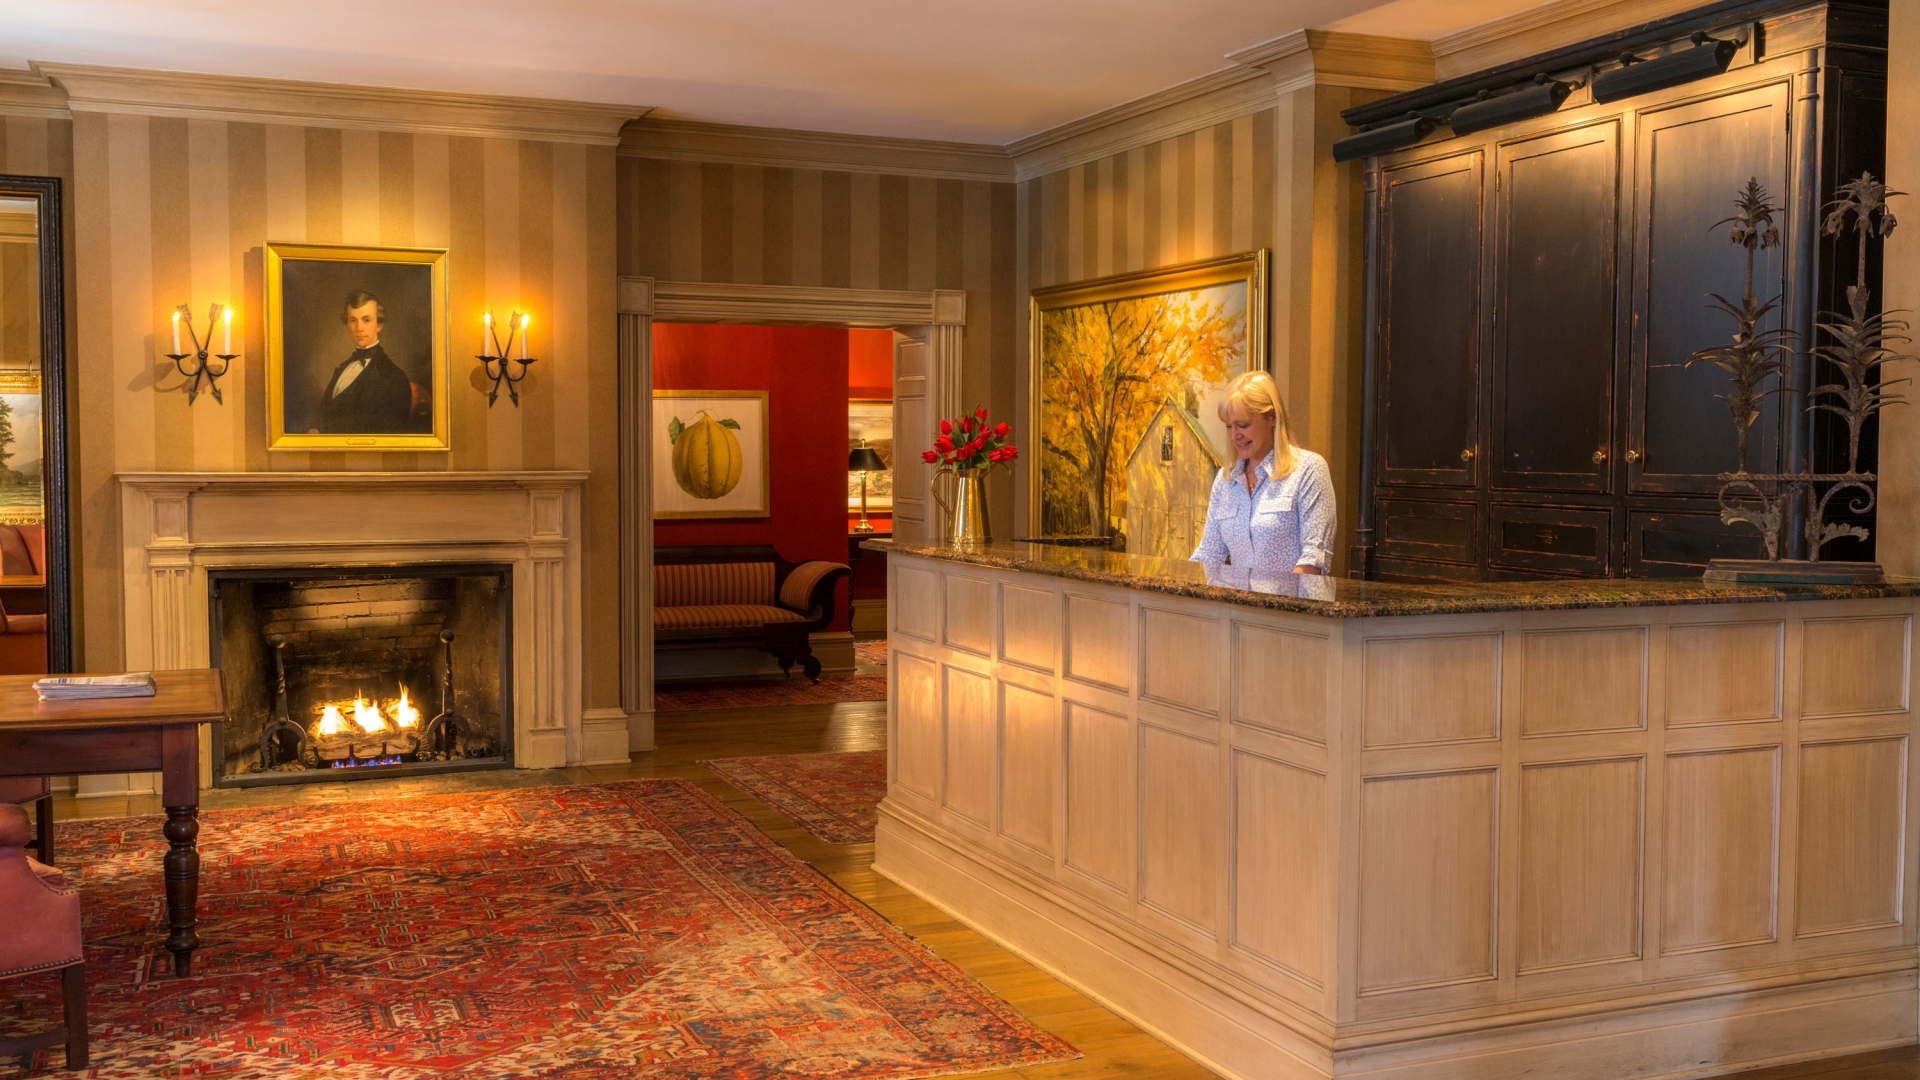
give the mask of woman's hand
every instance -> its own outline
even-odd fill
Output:
[[[1317,566],[1309,564],[1300,564],[1293,568],[1292,572],[1296,574],[1320,576],[1322,572]]]

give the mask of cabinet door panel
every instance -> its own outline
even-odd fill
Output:
[[[1605,509],[1495,504],[1489,510],[1490,565],[1501,569],[1527,571],[1539,570],[1599,577],[1608,575],[1612,540],[1612,511]]]
[[[1698,576],[1712,558],[1757,559],[1765,557],[1764,545],[1757,533],[1746,524],[1723,525],[1716,511],[1629,511],[1627,577],[1673,577]]]
[[[1615,120],[1503,146],[1499,151],[1500,189],[1496,195],[1498,239],[1493,354],[1492,484],[1502,488],[1584,491],[1607,490],[1612,454],[1612,391],[1615,348],[1615,279],[1617,236],[1619,123]]]
[[[1758,179],[1776,204],[1786,201],[1790,93],[1784,81],[1691,104],[1641,113],[1636,158],[1635,336],[1630,364],[1634,396],[1630,447],[1642,455],[1628,467],[1630,488],[1636,492],[1710,492],[1718,489],[1717,473],[1737,468],[1736,429],[1721,396],[1728,387],[1728,375],[1710,363],[1684,367],[1687,357],[1703,347],[1730,341],[1735,325],[1730,316],[1707,308],[1709,292],[1738,303],[1745,284],[1745,251],[1727,242],[1725,228],[1714,224],[1735,214],[1734,200],[1750,178]],[[1761,419],[1753,425],[1747,467],[1755,472],[1772,470],[1781,397],[1763,400]],[[1793,242],[1793,228],[1780,216],[1783,245],[1764,252],[1756,264],[1754,290],[1763,301],[1785,289],[1785,253]],[[1778,314],[1767,327],[1783,325]]]
[[[1478,391],[1480,371],[1484,157],[1477,149],[1435,161],[1383,170],[1380,248],[1384,293],[1379,344],[1383,393],[1379,409],[1383,482],[1474,486],[1478,481]]]

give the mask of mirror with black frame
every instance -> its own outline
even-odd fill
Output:
[[[71,640],[64,415],[65,328],[61,190],[58,178],[0,175],[0,675],[71,671]]]

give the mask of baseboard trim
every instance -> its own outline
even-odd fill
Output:
[[[584,709],[581,724],[581,760],[575,763],[581,765],[624,764],[628,762],[630,753],[630,723],[628,714],[620,708]]]
[[[1895,970],[1870,960],[1810,981],[1782,986],[1733,985],[1664,1000],[1645,995],[1520,1022],[1489,1017],[1486,1024],[1434,1035],[1413,1020],[1404,1039],[1381,1033],[1374,1023],[1362,1039],[1341,1038],[1337,1029],[1289,1020],[1129,940],[1126,934],[1022,881],[907,812],[883,802],[876,832],[874,870],[1104,1005],[1205,1066],[1233,1080],[1510,1080],[1548,1075],[1558,1080],[1696,1080],[1711,1075],[1913,1044],[1920,1036],[1920,985],[1911,966]]]

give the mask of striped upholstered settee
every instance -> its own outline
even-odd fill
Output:
[[[817,681],[822,667],[810,649],[809,634],[822,630],[834,619],[836,585],[851,573],[848,565],[823,561],[788,562],[771,546],[658,547],[654,554],[654,638],[657,651],[750,646],[770,651],[787,674],[797,662],[807,676]]]

